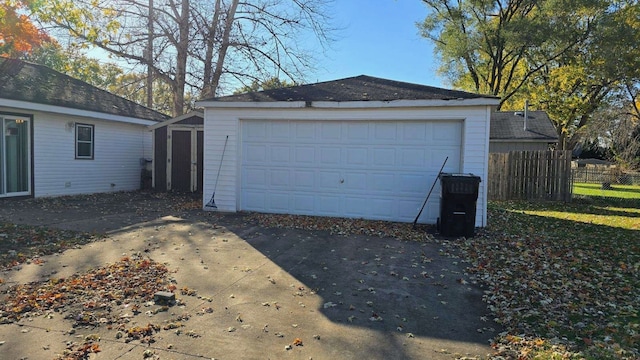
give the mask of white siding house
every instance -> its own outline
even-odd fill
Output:
[[[0,197],[28,196],[39,197],[131,190],[140,189],[142,168],[152,156],[152,146],[151,135],[146,127],[168,117],[161,114],[42,66],[19,61],[0,58],[0,119],[3,140],[0,144]]]
[[[204,209],[224,211],[249,211],[374,219],[407,222],[414,220],[443,162],[447,159],[443,172],[456,173],[472,173],[486,180],[488,156],[491,107],[497,105],[498,98],[362,76],[330,82],[216,98],[199,102],[205,108],[204,187]],[[418,222],[435,224],[439,213],[439,182]],[[486,182],[481,182],[476,212],[476,226],[486,226]]]

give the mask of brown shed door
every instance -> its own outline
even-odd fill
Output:
[[[191,192],[191,179],[192,165],[191,156],[192,152],[191,143],[191,131],[177,130],[172,130],[171,143],[171,190],[181,192]]]
[[[171,125],[168,130],[168,142],[167,173],[167,190],[182,192],[202,192],[203,184],[203,147],[204,137],[202,127],[183,127],[171,128]]]

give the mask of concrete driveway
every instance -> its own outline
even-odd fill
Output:
[[[464,264],[437,241],[422,243],[359,235],[332,235],[328,232],[259,226],[251,214],[218,214],[192,208],[198,204],[177,197],[144,193],[61,198],[48,200],[0,201],[0,220],[34,225],[39,224],[67,229],[108,232],[106,239],[43,258],[45,263],[23,265],[20,269],[0,272],[0,301],[8,286],[57,278],[63,278],[117,261],[124,256],[138,254],[166,264],[177,287],[195,290],[194,296],[176,294],[183,305],[171,307],[167,312],[154,312],[158,305],[152,304],[131,319],[134,324],[166,324],[180,314],[189,314],[182,331],[158,331],[151,345],[117,338],[115,330],[104,327],[79,327],[72,330],[72,323],[59,314],[23,319],[17,323],[0,325],[0,359],[54,359],[72,342],[91,336],[99,339],[101,352],[91,355],[92,359],[418,359],[485,358],[491,351],[489,341],[497,332],[481,299],[483,291],[464,272]]]

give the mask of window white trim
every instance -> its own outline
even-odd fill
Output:
[[[75,159],[79,159],[94,160],[94,150],[95,126],[91,124],[87,124],[75,123]],[[79,129],[90,129],[90,140],[84,139],[79,139],[79,133],[80,135]],[[88,155],[84,154],[80,154],[80,144],[89,144],[90,146]]]

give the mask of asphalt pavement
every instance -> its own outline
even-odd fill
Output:
[[[177,289],[192,289],[191,296],[176,292],[179,303],[164,311],[156,311],[160,306],[149,301],[137,315],[118,308],[137,325],[157,324],[159,328],[150,344],[118,337],[118,330],[105,326],[73,327],[72,321],[62,312],[22,319],[15,323],[0,325],[0,359],[54,359],[73,343],[94,338],[101,351],[90,355],[91,359],[385,359],[481,359],[491,352],[489,343],[497,331],[482,300],[482,290],[464,270],[466,264],[436,242],[422,243],[359,235],[333,235],[329,232],[259,226],[246,214],[220,214],[194,209],[190,201],[144,193],[131,195],[75,197],[46,200],[0,201],[0,221],[78,230],[104,232],[109,235],[102,240],[42,258],[44,262],[27,264],[0,274],[0,300],[10,286],[67,277],[116,262],[124,256],[140,256],[165,264]],[[162,327],[184,314],[180,331]]]

